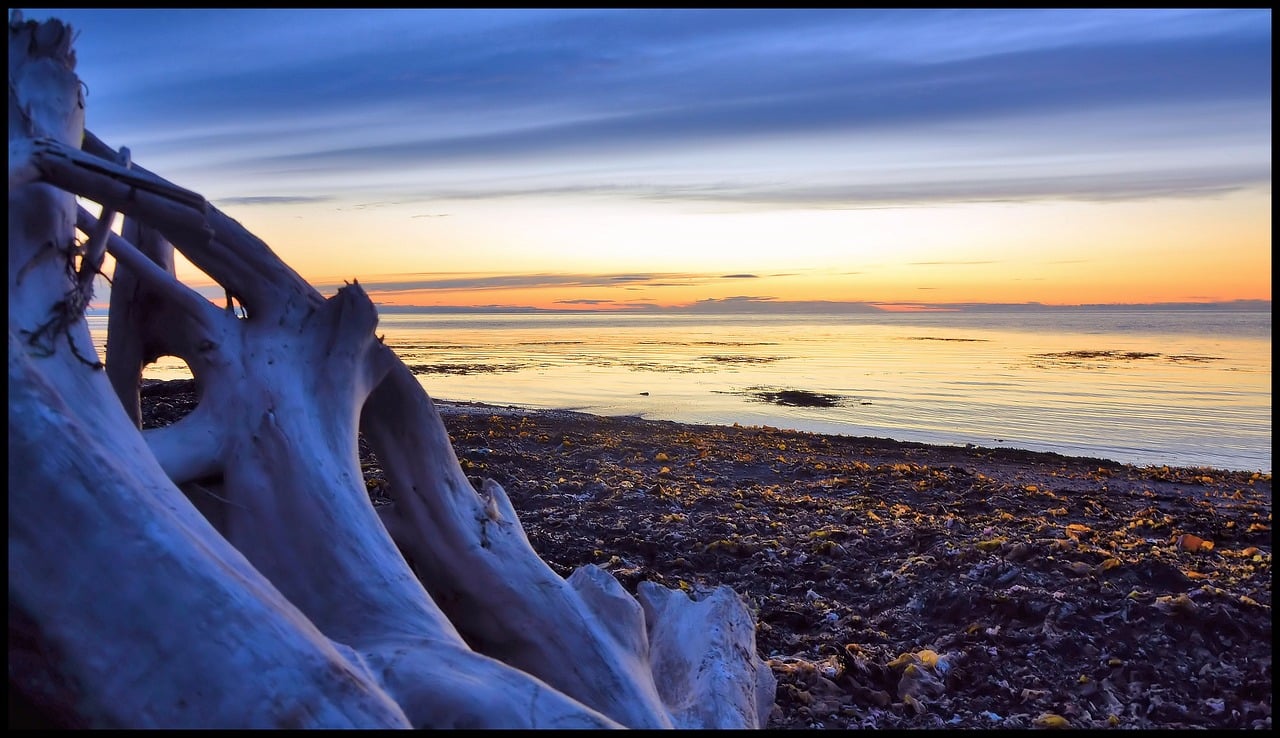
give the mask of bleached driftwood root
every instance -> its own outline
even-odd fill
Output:
[[[736,727],[763,725],[773,702],[774,678],[755,653],[754,623],[740,599],[725,587],[711,598],[724,606],[713,615],[676,590],[670,609],[645,611],[609,573],[590,565],[576,571],[567,581],[555,574],[534,552],[502,487],[488,479],[477,496],[460,468],[435,407],[406,368],[397,362],[365,405],[364,433],[388,474],[394,505],[382,508],[385,523],[413,563],[423,583],[473,647],[535,675],[572,696],[631,726],[712,727],[712,721],[698,720],[685,709],[688,700],[706,705],[705,710],[744,709],[752,713],[723,719]],[[665,668],[690,659],[750,688],[743,691],[733,709],[702,683],[699,670]],[[706,634],[688,641],[664,636],[681,630]],[[694,648],[682,657],[674,653]]]
[[[77,727],[321,726],[406,727],[408,720],[351,650],[322,634],[196,512],[164,474],[99,370],[92,365],[93,348],[85,322],[75,311],[76,276],[68,267],[74,255],[74,196],[22,175],[9,180],[9,700],[47,723]],[[83,122],[78,82],[68,64],[70,33],[63,25],[10,23],[10,137],[52,136],[67,145],[80,143]],[[33,168],[29,159],[10,163],[10,173]]]
[[[754,621],[740,597],[723,587],[700,601],[646,582],[637,602],[608,572],[589,566],[561,579],[533,551],[504,490],[489,480],[478,493],[463,474],[438,412],[411,372],[375,336],[376,310],[357,283],[325,299],[242,226],[194,194],[149,172],[87,133],[65,25],[26,23],[16,14],[10,21],[10,424],[10,696],[18,704],[53,724],[92,727],[762,727],[772,706],[774,678],[755,650]],[[201,400],[193,414],[164,429],[139,432],[138,387],[143,366],[163,354],[183,358],[196,378]],[[105,373],[98,367],[82,312],[104,249],[116,259]],[[356,445],[361,428],[388,471],[394,504],[376,513],[364,489]],[[206,301],[174,278],[173,248],[227,289],[225,308]],[[104,206],[100,220],[75,204],[77,195]],[[122,236],[108,233],[115,212],[127,216]],[[83,247],[73,240],[76,227],[89,236]]]

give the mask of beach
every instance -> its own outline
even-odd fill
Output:
[[[610,570],[630,592],[645,579],[698,594],[718,585],[732,586],[757,613],[757,648],[779,679],[770,728],[1271,728],[1271,475],[1206,468],[1125,465],[1108,460],[976,446],[947,446],[780,430],[765,426],[716,426],[440,401],[440,410],[460,463],[474,484],[491,477],[505,488],[536,551],[561,576],[589,563]],[[144,428],[168,424],[188,413],[196,401],[191,381],[144,383]],[[361,442],[361,466],[373,504],[395,504],[377,459]]]

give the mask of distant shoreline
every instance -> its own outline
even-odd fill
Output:
[[[1271,313],[1271,300],[1242,300],[1203,303],[1185,302],[1161,303],[1101,303],[1070,305],[1054,305],[1039,303],[955,303],[919,304],[824,301],[760,301],[732,302],[728,300],[705,301],[683,306],[638,306],[626,309],[572,308],[547,308],[513,305],[458,306],[422,306],[379,303],[375,291],[372,295],[379,314],[434,314],[449,315],[498,314],[597,315],[791,315],[822,314],[893,315],[942,312],[989,313],[1098,311],[1163,311]],[[103,316],[108,313],[107,307],[95,306],[86,310],[86,315]],[[324,295],[334,292],[341,285],[317,287]],[[223,299],[219,288],[218,293],[205,295],[212,300]]]

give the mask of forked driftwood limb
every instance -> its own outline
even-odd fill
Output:
[[[723,587],[698,600],[647,582],[633,598],[608,572],[589,566],[561,579],[534,552],[503,489],[489,480],[477,492],[463,473],[433,401],[397,356],[376,338],[377,310],[356,282],[326,299],[244,227],[195,194],[148,171],[86,132],[68,27],[57,21],[25,22],[16,12],[10,21],[9,335],[10,701],[36,722],[73,727],[763,727],[771,710],[775,681],[756,651],[753,617],[741,597]],[[138,390],[143,366],[164,354],[184,359],[198,382],[199,404],[191,415],[167,428],[141,432]],[[104,250],[116,257],[105,373],[96,364],[83,310]],[[376,512],[365,491],[356,448],[361,429],[387,469],[394,504]],[[245,309],[244,314],[215,305],[180,283],[173,271],[175,249],[223,286]],[[76,205],[77,195],[104,207],[100,219]],[[127,218],[121,236],[108,232],[117,211]]]

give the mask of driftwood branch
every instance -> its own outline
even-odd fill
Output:
[[[772,705],[774,678],[756,652],[752,616],[740,597],[724,587],[699,600],[647,583],[634,598],[608,572],[589,566],[561,579],[534,551],[504,490],[490,480],[476,491],[463,473],[433,401],[407,368],[376,336],[377,310],[356,281],[326,299],[253,234],[198,195],[145,170],[86,132],[66,26],[23,22],[17,13],[10,21],[10,703],[58,727],[723,727],[762,727]],[[166,353],[186,360],[200,390],[197,410],[165,429],[141,432],[137,387],[144,364]],[[116,257],[105,373],[96,369],[84,313],[86,276],[98,271],[104,249]],[[177,280],[172,264],[176,248],[247,308],[244,316],[216,307]],[[364,487],[356,451],[361,428],[387,468],[395,504],[376,512]],[[103,205],[101,220],[75,205],[76,195]],[[126,215],[124,236],[109,233],[115,210]],[[82,251],[74,242],[76,226],[90,236]]]
[[[105,230],[101,237],[104,248],[121,264],[136,273],[137,278],[143,281],[149,290],[162,296],[167,302],[166,308],[179,311],[203,324],[208,322],[218,312],[208,301],[179,281],[171,269],[167,269],[128,240],[105,229],[106,222],[96,218],[82,207],[77,207],[76,227],[87,233],[96,233]]]
[[[299,275],[278,258],[269,247],[240,224],[197,195],[200,201],[191,203],[191,207],[200,211],[216,242],[184,239],[179,231],[170,237],[174,244],[194,264],[229,289],[252,312],[267,312],[276,317],[290,305],[305,312],[315,309],[323,298]],[[177,199],[190,199],[186,190],[135,164],[132,169],[164,192],[178,193]],[[83,149],[99,157],[110,157],[113,149],[86,130]]]

